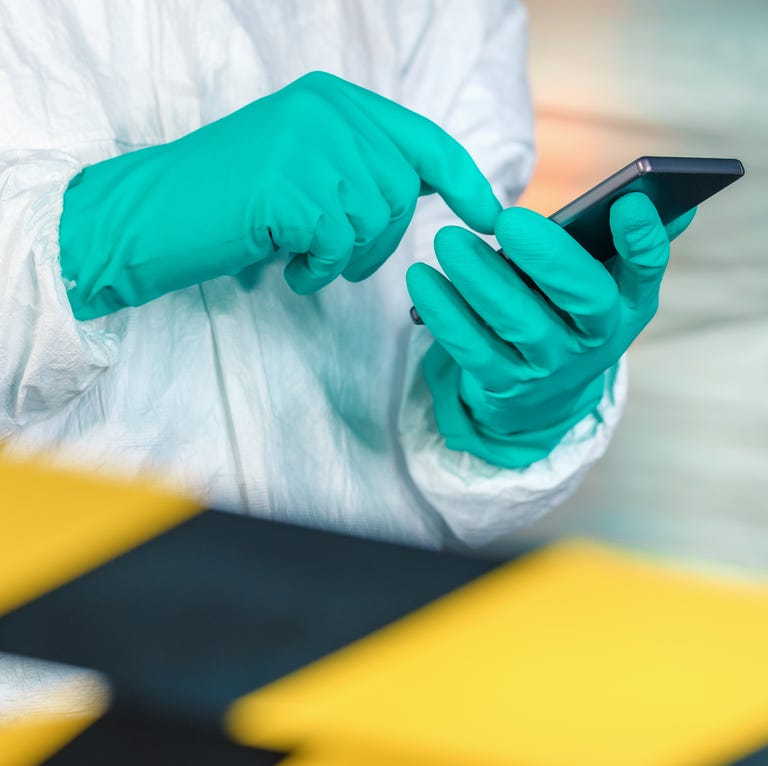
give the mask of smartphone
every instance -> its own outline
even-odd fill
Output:
[[[550,220],[560,225],[594,257],[604,263],[616,254],[609,222],[610,206],[620,196],[636,191],[646,194],[655,206],[664,225],[669,223],[743,176],[745,168],[738,159],[643,156],[624,167],[550,216]],[[411,307],[411,317],[415,324],[423,324],[414,307]]]

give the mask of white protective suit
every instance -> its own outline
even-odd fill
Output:
[[[423,199],[401,247],[373,277],[357,285],[341,279],[309,298],[293,294],[282,278],[283,257],[97,320],[78,323],[70,311],[58,261],[58,226],[66,184],[83,166],[128,151],[173,140],[283,86],[310,70],[323,69],[383,94],[435,120],[468,148],[507,206],[523,189],[533,165],[531,114],[525,78],[525,12],[515,0],[393,0],[251,1],[227,0],[181,3],[25,0],[0,5],[0,435],[9,451],[23,453],[56,446],[68,460],[133,475],[149,470],[198,493],[210,504],[276,519],[434,546],[456,537],[476,545],[535,518],[565,498],[606,447],[626,395],[623,371],[612,375],[598,412],[576,426],[547,459],[522,470],[499,469],[467,454],[448,450],[436,428],[430,396],[418,364],[431,339],[428,330],[410,326],[404,273],[413,260],[435,261],[431,243],[438,226],[457,221],[438,198]]]

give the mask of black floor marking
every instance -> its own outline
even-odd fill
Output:
[[[100,670],[110,678],[120,707],[178,715],[182,720],[217,721],[232,700],[349,644],[495,568],[498,562],[375,542],[209,510],[83,576],[0,618],[0,650]]]
[[[44,762],[45,766],[143,766],[274,766],[284,759],[287,754],[240,746],[228,740],[221,734],[208,730],[112,710]]]

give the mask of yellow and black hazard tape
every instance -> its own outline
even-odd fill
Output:
[[[75,665],[104,672],[113,690],[109,708],[89,715],[0,721],[0,764],[11,766],[90,764],[286,764],[290,766],[457,764],[542,766],[615,764],[649,766],[758,763],[768,742],[768,586],[703,579],[590,541],[564,541],[497,562],[379,543],[213,511],[155,489],[69,475],[33,466],[8,463],[0,466],[3,505],[0,541],[0,650]]]

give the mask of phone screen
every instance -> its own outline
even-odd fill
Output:
[[[671,157],[641,157],[605,180],[549,217],[559,224],[592,255],[599,260],[605,261],[616,254],[609,223],[610,206],[619,197],[636,190],[648,196],[656,208],[663,224],[668,224],[744,175],[743,164],[737,159]]]

